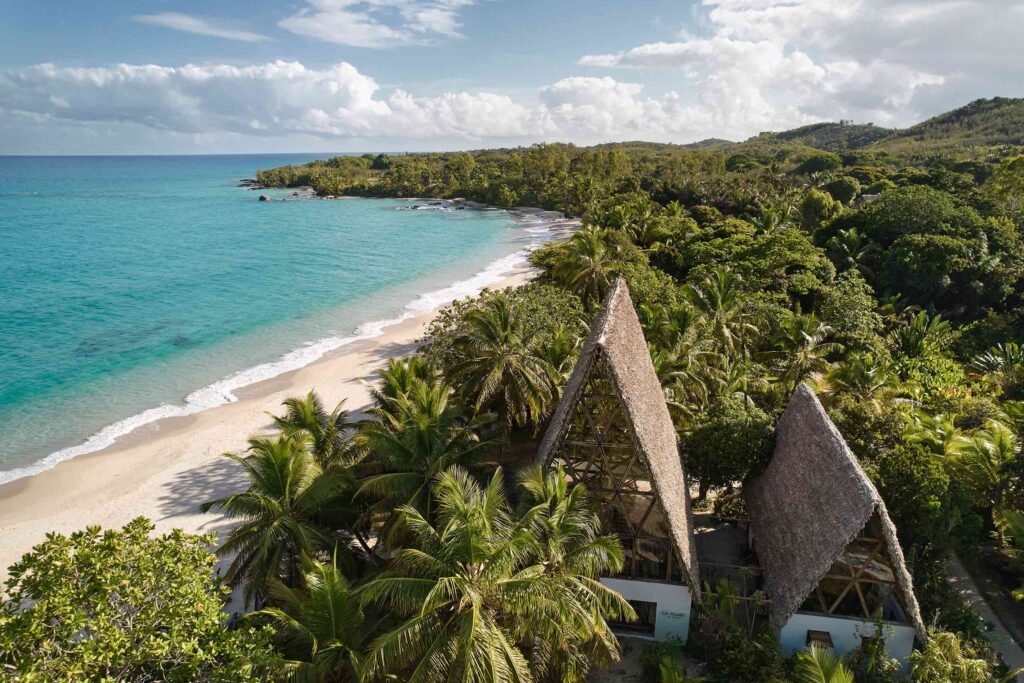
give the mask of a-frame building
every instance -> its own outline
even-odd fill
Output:
[[[687,638],[693,596],[699,597],[699,583],[688,488],[672,420],[625,282],[616,281],[589,335],[541,445],[538,457],[547,467],[559,462],[575,485],[585,486],[603,519],[606,531],[616,533],[623,543],[626,561],[621,575],[601,579],[632,603],[640,618],[639,623],[627,627],[634,633],[662,640],[671,637]]]
[[[866,639],[881,638],[888,656],[907,664],[916,636],[923,641],[928,638],[895,528],[881,496],[812,391],[803,384],[795,392],[777,425],[774,454],[765,472],[745,487],[744,495],[751,523],[751,540],[763,572],[764,587],[770,602],[769,623],[778,635],[783,652],[788,656],[815,642],[842,655],[858,649]]]

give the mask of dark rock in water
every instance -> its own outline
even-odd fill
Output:
[[[300,193],[296,191],[292,193],[292,196],[299,196]]]
[[[466,207],[461,205],[456,207],[456,210],[465,210]]]
[[[245,187],[252,188],[261,186],[257,179],[249,178],[242,178],[238,183],[237,187]]]
[[[265,195],[260,195],[258,200],[262,202],[270,200],[269,199],[269,197]]]

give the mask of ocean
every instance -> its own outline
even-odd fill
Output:
[[[373,337],[389,324],[474,293],[524,263],[526,250],[549,237],[549,219],[494,210],[462,210],[407,200],[369,199],[316,200],[293,197],[291,191],[247,190],[236,185],[260,168],[301,163],[324,155],[235,155],[164,157],[0,157],[0,483],[33,474],[69,458],[107,446],[136,427],[164,417],[188,414],[233,401],[237,389],[305,365],[355,340]],[[258,194],[269,194],[275,201],[259,202]]]

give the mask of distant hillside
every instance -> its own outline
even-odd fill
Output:
[[[737,144],[728,140],[716,138],[709,138],[695,142],[682,144],[639,141],[629,141],[597,144],[592,147],[596,149],[615,148],[629,150],[643,150],[656,152],[675,149],[698,149],[720,147]]]
[[[993,98],[976,100],[965,106],[940,115],[906,129],[894,131],[892,135],[876,144],[875,148],[893,151],[913,152],[918,151],[933,152],[965,147],[1003,145],[1024,145],[1024,99],[1015,98]]]
[[[698,149],[720,147],[736,144],[733,142],[728,140],[716,138],[708,138],[699,141],[682,145],[684,147],[694,149]]]
[[[749,139],[746,143],[793,143],[837,152],[867,148],[907,154],[926,154],[964,148],[1000,145],[1024,145],[1024,99],[1004,98],[979,99],[965,106],[940,115],[906,129],[890,129],[868,124],[856,124],[846,121],[817,123],[782,132],[766,132]]]
[[[870,124],[858,124],[842,121],[838,123],[832,122],[817,123],[778,133],[763,133],[750,140],[761,142],[789,142],[832,151],[842,151],[862,148],[892,135],[895,131]]]

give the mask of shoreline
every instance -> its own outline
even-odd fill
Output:
[[[132,435],[155,423],[197,414],[236,401],[251,387],[343,351],[356,344],[379,337],[389,328],[423,313],[434,311],[457,299],[472,295],[501,281],[505,275],[526,267],[529,252],[548,241],[559,239],[578,227],[579,220],[566,218],[559,213],[527,207],[504,210],[517,222],[528,242],[516,251],[488,263],[471,276],[416,295],[395,315],[359,323],[351,333],[306,341],[273,359],[235,371],[191,391],[179,402],[151,406],[109,423],[87,436],[41,456],[33,463],[0,471],[0,501],[5,497],[8,485],[39,475],[65,462],[113,447]],[[436,201],[435,206],[413,207],[422,210],[455,210],[448,207],[460,207],[471,210],[486,210],[494,208],[459,199]]]
[[[0,485],[0,579],[6,579],[8,568],[50,532],[69,534],[92,524],[108,528],[121,527],[135,517],[146,516],[155,524],[157,534],[180,528],[190,533],[222,533],[234,524],[220,513],[200,513],[200,504],[245,487],[244,472],[221,453],[243,451],[250,436],[274,431],[269,413],[280,413],[282,400],[314,390],[331,409],[342,399],[354,414],[369,405],[368,383],[389,358],[411,353],[440,307],[387,326],[379,336],[354,342],[304,366],[258,382],[239,390],[238,400],[188,415],[164,418],[144,425],[103,449],[66,460],[42,472]],[[488,287],[493,290],[516,286],[532,280],[533,269],[524,267]]]
[[[220,533],[233,523],[217,513],[201,513],[198,505],[246,486],[243,472],[221,453],[243,451],[249,436],[271,432],[273,424],[267,413],[280,413],[283,399],[315,390],[330,408],[343,399],[354,414],[369,404],[368,383],[389,358],[412,353],[430,321],[451,301],[476,294],[483,289],[503,289],[529,282],[534,272],[526,259],[530,251],[545,242],[564,238],[578,227],[579,221],[539,209],[519,208],[511,210],[525,234],[534,236],[525,247],[492,262],[471,277],[417,295],[395,317],[363,323],[349,336],[316,341],[294,350],[269,363],[235,373],[195,391],[181,404],[148,409],[108,426],[79,443],[40,459],[45,468],[0,482],[0,582],[6,578],[8,568],[51,531],[68,534],[90,525],[120,527],[139,515],[150,518],[159,534],[179,527],[190,533]],[[225,387],[221,403],[191,406],[191,396]],[[329,343],[308,359],[301,354],[323,342]],[[301,361],[289,367],[286,361],[294,354]],[[127,423],[128,428],[119,433],[105,433]],[[248,372],[250,381],[236,381]],[[274,369],[261,377],[259,370]]]

